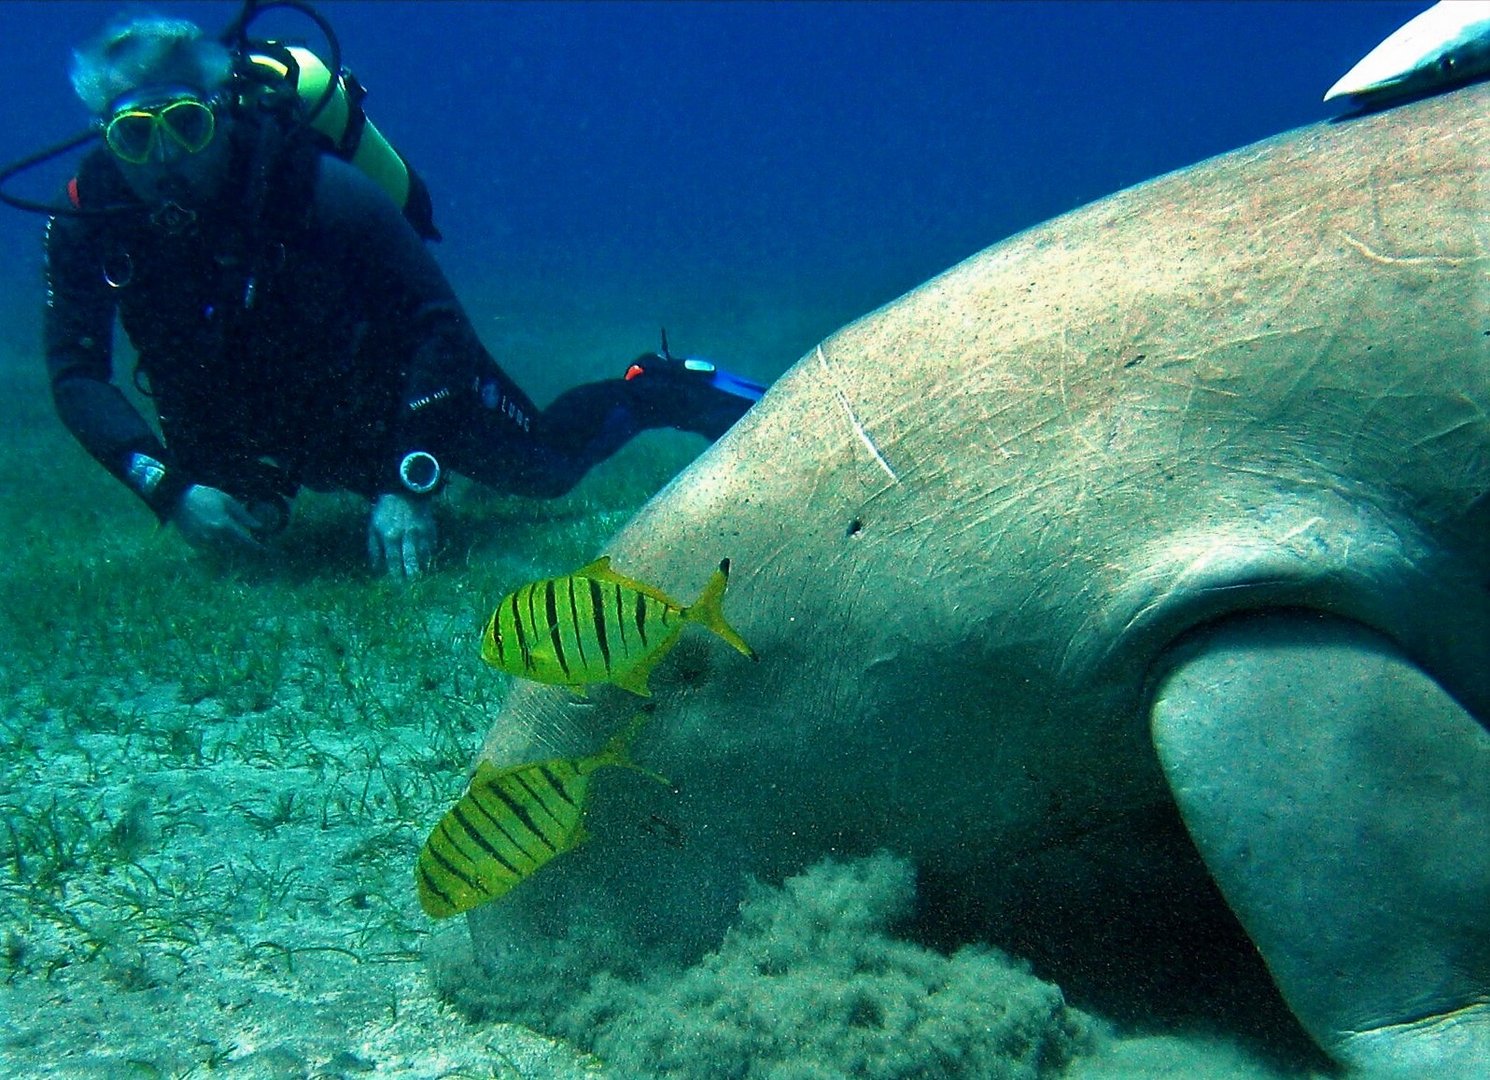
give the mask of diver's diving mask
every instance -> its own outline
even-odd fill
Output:
[[[122,161],[136,165],[145,164],[159,149],[164,150],[168,140],[189,154],[200,153],[212,143],[216,128],[216,116],[212,103],[193,90],[182,88],[171,88],[162,92],[116,103],[107,119],[103,121],[103,134],[106,145]]]

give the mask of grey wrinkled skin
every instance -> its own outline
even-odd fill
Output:
[[[1484,1076],[1490,1043],[1490,393],[1490,87],[1481,85],[1370,116],[1300,129],[1125,191],[996,245],[833,335],[806,355],[732,431],[639,512],[605,549],[621,572],[693,597],[722,556],[733,560],[725,613],[761,656],[757,665],[691,630],[651,680],[657,709],[634,754],[679,785],[676,797],[619,773],[597,787],[590,844],[470,921],[478,951],[490,966],[567,928],[605,925],[630,958],[705,947],[733,916],[746,874],[775,880],[828,856],[887,848],[910,857],[974,935],[1002,942],[1009,915],[1079,920],[1134,880],[1161,873],[1147,829],[1177,819],[1298,1020],[1328,1054],[1363,1073]],[[482,755],[500,763],[591,750],[634,715],[638,699],[605,688],[585,702],[562,690],[521,683],[493,724]],[[1060,872],[1075,884],[1057,912],[1027,899]]]

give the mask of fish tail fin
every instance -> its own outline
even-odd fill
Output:
[[[637,765],[630,756],[630,747],[637,734],[649,718],[649,713],[645,711],[638,713],[628,725],[609,740],[603,748],[585,762],[586,767],[581,771],[588,772],[608,765],[630,770],[652,779],[666,787],[672,787],[672,782],[660,774]]]
[[[758,660],[757,654],[727,622],[722,612],[722,601],[728,582],[730,560],[726,558],[721,563],[693,605],[683,610],[684,617],[703,626],[723,639],[738,651],[752,660]]]

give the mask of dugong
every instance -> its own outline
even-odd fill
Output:
[[[998,944],[1023,895],[1059,873],[1072,919],[1161,867],[1151,839],[1166,819],[1250,938],[1287,1006],[1327,1054],[1351,1069],[1416,1076],[1490,1076],[1490,279],[1490,86],[1480,85],[1377,114],[1303,128],[1143,184],[999,243],[830,336],[793,366],[738,425],[643,507],[604,549],[619,570],[678,595],[696,595],[722,557],[732,561],[726,616],[760,656],[754,664],[705,635],[689,636],[652,676],[654,712],[635,748],[636,761],[671,778],[677,794],[622,776],[595,800],[589,844],[469,921],[477,955],[489,966],[568,927],[605,921],[632,957],[721,930],[751,876],[775,881],[827,856],[887,849],[911,860],[966,934]],[[562,689],[519,683],[495,718],[481,755],[500,764],[593,749],[635,716],[640,699],[611,687],[583,700]]]

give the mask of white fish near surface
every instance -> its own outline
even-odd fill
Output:
[[[1350,96],[1367,102],[1417,93],[1469,79],[1490,71],[1490,0],[1441,0],[1390,35],[1337,81],[1324,96],[1324,101]]]

